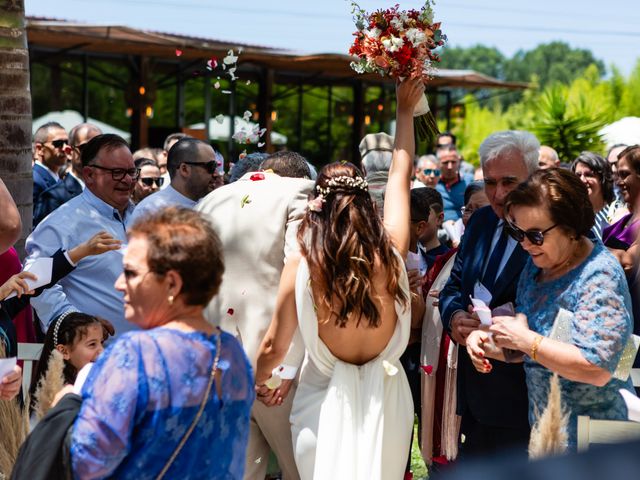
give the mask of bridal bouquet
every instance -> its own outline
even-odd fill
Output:
[[[399,4],[389,9],[368,13],[361,9],[355,1],[351,2],[353,15],[356,25],[355,40],[348,53],[359,58],[351,64],[352,69],[358,73],[376,73],[396,79],[427,77],[435,71],[434,63],[439,62],[440,58],[434,50],[444,44],[446,36],[442,34],[439,23],[433,23],[433,0],[427,0],[420,10],[399,11]],[[414,113],[418,135],[421,140],[431,140],[439,133],[435,119],[429,108],[426,97],[421,100]]]

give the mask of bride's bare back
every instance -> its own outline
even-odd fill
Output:
[[[318,330],[320,339],[325,343],[333,355],[345,362],[358,365],[364,364],[378,356],[386,347],[394,332],[397,319],[395,308],[395,299],[387,290],[387,270],[376,261],[375,273],[372,279],[373,292],[372,297],[380,315],[380,325],[376,328],[370,327],[368,318],[362,318],[357,327],[355,318],[349,318],[345,327],[341,328],[335,324],[335,318],[328,320],[330,313],[327,307],[321,304],[314,291],[314,302],[317,307]]]

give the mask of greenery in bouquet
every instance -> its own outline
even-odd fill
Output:
[[[351,1],[353,17],[356,25],[355,39],[348,53],[359,59],[351,63],[352,69],[358,73],[375,73],[396,79],[423,77],[425,81],[435,70],[434,64],[441,60],[435,49],[445,44],[446,37],[441,30],[439,22],[433,23],[433,0],[427,0],[420,10],[413,9],[401,11],[399,5],[386,9],[381,9],[368,14],[356,2]],[[423,103],[417,107],[415,123],[420,140],[429,140],[438,133],[437,125],[425,99]]]

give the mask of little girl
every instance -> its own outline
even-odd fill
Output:
[[[36,276],[28,271],[23,271],[13,276],[0,286],[0,346],[4,347],[5,354],[8,358],[17,356],[17,337],[12,318],[28,305],[31,297],[39,295],[44,289],[49,288],[73,270],[78,263],[87,256],[96,255],[121,248],[121,242],[103,230],[69,251],[58,250],[52,257],[52,269],[50,282],[32,291],[26,280],[37,280]],[[20,366],[16,366],[12,372],[0,380],[0,399],[8,400],[16,396],[20,390],[21,372]],[[6,298],[12,293],[16,293],[14,297]]]
[[[73,384],[79,371],[87,364],[96,360],[98,356],[104,349],[104,343],[110,335],[114,335],[114,328],[110,322],[84,313],[70,311],[63,314],[49,326],[35,376],[31,384],[30,393],[33,400],[39,381],[44,378],[47,372],[50,358],[54,349],[58,350],[62,354],[64,361],[63,375],[65,384]]]

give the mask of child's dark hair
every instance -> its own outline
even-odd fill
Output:
[[[443,202],[441,194],[436,189],[429,187],[421,187],[419,188],[411,189],[410,196],[411,220],[428,220],[429,216],[429,209],[433,209],[436,214],[439,214],[443,212]]]
[[[36,374],[32,379],[30,387],[30,396],[33,400],[39,382],[46,374],[50,357],[57,345],[64,345],[71,346],[86,335],[89,326],[99,322],[103,329],[103,341],[115,333],[112,324],[107,321],[94,316],[78,312],[71,312],[69,313],[64,313],[49,325],[40,358],[37,364]],[[65,383],[74,384],[78,372],[71,362],[65,361],[63,373]]]

